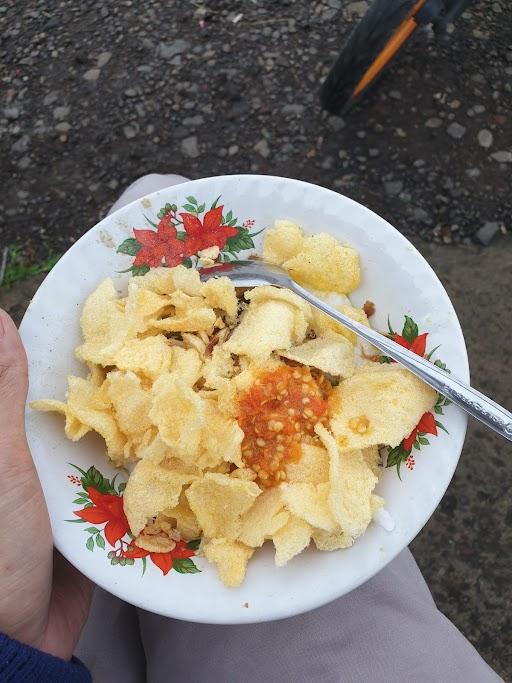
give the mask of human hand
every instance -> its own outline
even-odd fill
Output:
[[[20,337],[11,318],[0,308],[0,536],[2,543],[0,558],[0,631],[12,638],[68,661],[71,657],[88,614],[93,585],[53,549],[51,527],[43,494],[26,440],[24,421],[24,413],[28,384],[27,360]]]

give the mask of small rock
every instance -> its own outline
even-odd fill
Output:
[[[27,151],[30,143],[30,137],[25,134],[20,137],[11,147],[11,152],[18,154],[22,154]]]
[[[425,123],[426,128],[435,129],[441,127],[443,122],[440,118],[434,117],[433,118],[429,118]]]
[[[333,131],[338,132],[342,130],[345,126],[346,125],[344,119],[340,117],[336,116],[329,116],[328,121],[327,119],[327,124]]]
[[[403,188],[403,182],[398,180],[399,181],[390,181],[384,182],[384,189],[388,195],[393,196],[400,194]]]
[[[470,178],[475,178],[480,177],[481,173],[480,169],[476,168],[470,168],[465,171],[466,175]]]
[[[31,159],[28,155],[24,155],[21,159],[18,164],[19,168],[24,169],[26,169],[30,167],[32,163]]]
[[[199,156],[198,141],[196,136],[189,136],[191,137],[184,138],[181,142],[181,150],[183,154],[187,157],[192,158],[196,158]]]
[[[491,131],[484,129],[479,131],[477,136],[478,142],[480,146],[487,149],[492,146],[493,142],[493,136]]]
[[[254,145],[253,149],[264,158],[268,158],[270,155],[270,149],[267,141],[264,137],[261,140]]]
[[[71,126],[68,122],[64,121],[59,123],[55,125],[55,130],[60,133],[68,133],[71,128]]]
[[[489,245],[497,233],[500,232],[500,226],[498,222],[486,222],[477,232],[475,236],[480,243],[485,246]]]
[[[424,209],[420,207],[415,207],[412,212],[412,217],[413,215],[414,220],[427,224],[432,224],[432,218],[430,214]]]
[[[196,115],[189,117],[184,118],[182,122],[183,126],[194,128],[198,127],[204,124],[204,117],[200,114],[196,114]]]
[[[131,88],[124,90],[125,97],[132,98],[137,96],[137,92],[135,89]]]
[[[13,106],[11,107],[6,107],[3,111],[5,118],[12,121],[18,119],[20,112],[18,107]]]
[[[337,10],[330,8],[332,9],[327,9],[323,11],[322,15],[322,19],[327,22],[333,20],[337,13]]]
[[[100,69],[98,68],[93,68],[84,73],[84,79],[90,82],[95,82],[98,80],[100,73]]]
[[[59,120],[63,120],[67,118],[70,112],[70,107],[66,106],[58,106],[60,107],[56,107],[53,111],[53,115],[54,119]]]
[[[128,139],[132,139],[136,137],[137,133],[137,131],[135,127],[131,125],[126,125],[124,126],[123,127],[123,132],[126,138]]]
[[[368,154],[370,158],[374,158],[380,155],[379,149],[375,148],[371,148],[368,150]]]
[[[424,166],[425,165],[425,161],[422,159],[418,159],[413,162],[413,166],[416,168],[420,168]]]
[[[455,139],[460,139],[465,135],[467,128],[455,122],[452,122],[448,127],[447,132],[449,136]]]
[[[167,60],[171,60],[176,56],[181,54],[190,48],[190,43],[187,41],[182,39],[178,39],[171,43],[160,43],[158,50],[158,55],[162,58]]]
[[[101,69],[103,67],[109,62],[112,56],[112,52],[103,52],[98,55],[97,62],[97,67]]]
[[[502,150],[491,154],[491,157],[496,161],[500,163],[512,163],[512,151]]]
[[[239,150],[239,149],[238,145],[234,144],[235,145],[231,145],[228,149],[228,152],[229,156],[233,156],[237,154]]]
[[[306,106],[299,104],[288,104],[282,107],[282,114],[286,116],[288,115],[295,116],[299,116],[303,114]]]
[[[485,106],[480,104],[477,104],[473,106],[473,112],[476,114],[481,114],[485,112],[486,111],[486,107]]]
[[[48,106],[52,104],[57,101],[58,97],[58,93],[54,91],[49,93],[45,96],[43,100],[43,105]]]
[[[389,97],[392,99],[396,100],[400,100],[401,98],[402,97],[400,92],[396,90],[391,90],[389,93]]]
[[[346,9],[347,13],[356,15],[361,17],[365,14],[368,9],[368,2],[365,0],[358,1],[349,3]]]

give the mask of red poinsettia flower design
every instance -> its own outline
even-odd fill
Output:
[[[133,229],[134,236],[138,243],[142,245],[140,250],[137,253],[134,260],[134,266],[139,267],[145,265],[152,267],[157,267],[161,265],[164,258],[167,267],[172,267],[180,264],[185,256],[185,246],[184,242],[178,239],[176,229],[171,220],[171,214],[166,214],[159,222],[156,231],[152,230],[147,230]]]
[[[189,558],[195,555],[195,551],[187,547],[186,541],[178,541],[174,549],[166,553],[162,553],[150,552],[139,547],[134,543],[126,550],[122,553],[124,557],[136,559],[149,556],[151,560],[162,572],[165,576],[171,570],[175,559],[184,559]]]
[[[438,432],[435,417],[431,412],[428,412],[423,415],[418,424],[407,438],[403,440],[402,445],[405,452],[410,452],[419,433],[425,433],[437,436]]]
[[[426,348],[426,344],[428,333],[424,333],[417,336],[411,343],[406,338],[396,333],[393,336],[393,340],[397,343],[413,352],[422,357],[425,355]]]
[[[218,246],[221,251],[224,248],[228,239],[238,234],[237,228],[221,224],[222,220],[223,205],[207,212],[204,216],[202,224],[196,215],[189,213],[180,213],[187,236],[185,240],[186,250],[189,256],[209,247],[214,246]]]
[[[86,489],[93,506],[73,512],[75,515],[88,522],[93,524],[106,523],[104,530],[105,537],[112,547],[127,533],[129,528],[123,507],[123,500],[121,496],[110,494],[103,494],[91,486]]]

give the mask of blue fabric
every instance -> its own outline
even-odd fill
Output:
[[[23,644],[0,633],[0,682],[8,683],[91,683],[92,679],[88,670],[80,661],[74,658],[68,662]]]

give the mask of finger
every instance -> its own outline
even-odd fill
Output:
[[[7,313],[0,308],[0,469],[5,465],[12,465],[16,462],[25,463],[28,452],[25,436],[24,421],[24,413],[28,384],[28,372],[26,355],[19,335],[14,323]]]

